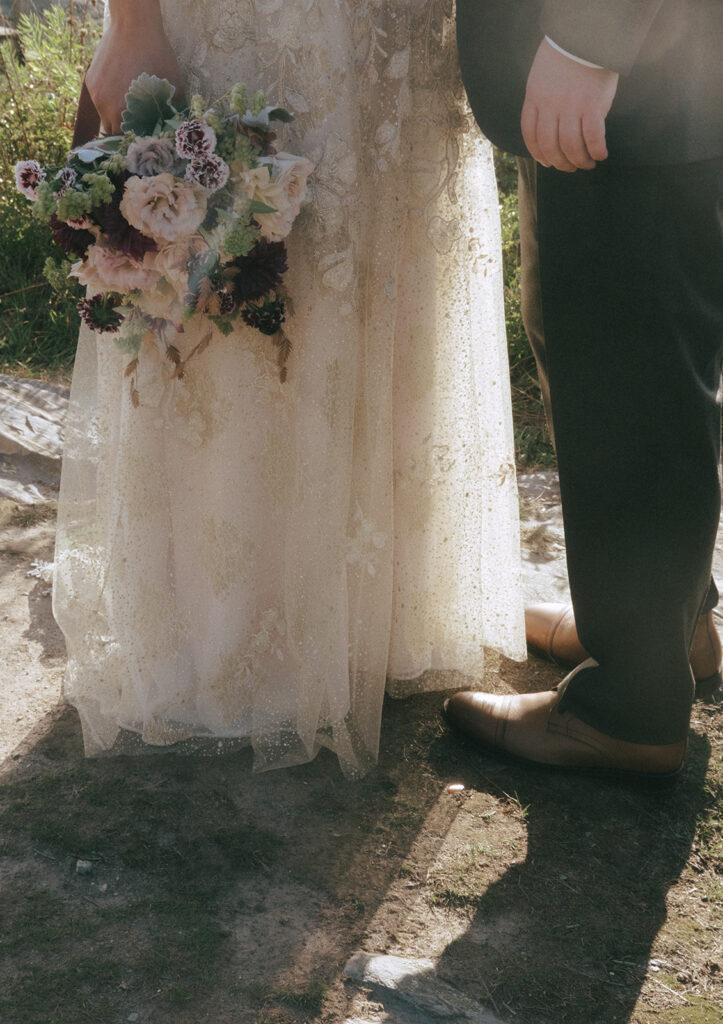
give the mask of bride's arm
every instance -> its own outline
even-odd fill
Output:
[[[175,85],[180,94],[183,88],[181,73],[165,32],[158,0],[109,0],[111,23],[102,36],[87,75],[88,90],[100,116],[103,130],[115,133],[119,132],[122,112],[125,107],[125,95],[132,80],[144,72],[168,79]]]

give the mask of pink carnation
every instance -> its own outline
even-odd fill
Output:
[[[209,125],[200,119],[195,119],[183,124],[177,129],[175,138],[176,142],[176,152],[185,159],[197,159],[203,156],[213,153],[217,142],[215,133]]]
[[[18,162],[15,166],[15,179],[17,189],[30,200],[36,201],[38,197],[37,187],[46,180],[46,175],[37,161],[31,160]]]
[[[186,179],[200,185],[209,192],[215,192],[222,188],[228,181],[230,174],[230,170],[228,166],[221,158],[214,154],[210,154],[194,158],[188,165],[186,171]]]

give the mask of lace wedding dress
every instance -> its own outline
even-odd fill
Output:
[[[455,61],[452,0],[166,0],[166,27],[193,91],[213,98],[240,80],[296,112],[281,146],[315,161],[311,197],[290,238],[288,283],[294,310],[286,326],[295,346],[282,386],[267,340],[247,327],[214,342],[190,363],[184,382],[171,382],[169,364],[147,357],[139,386],[142,407],[133,409],[123,375],[128,359],[107,337],[82,331],[73,381],[60,503],[54,609],[68,644],[67,698],[79,711],[89,754],[112,747],[120,730],[137,731],[148,744],[168,744],[192,736],[243,737],[253,744],[257,769],[308,761],[323,744],[334,749],[346,773],[362,772],[376,757],[386,680],[397,694],[441,686],[429,669],[453,669],[480,680],[485,647],[524,659],[516,489],[502,295],[498,201],[489,145],[480,138],[464,101]],[[182,336],[184,352],[196,343],[192,329]]]

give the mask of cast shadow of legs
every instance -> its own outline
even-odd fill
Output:
[[[652,947],[667,915],[665,896],[680,876],[691,853],[697,822],[716,799],[704,783],[711,749],[705,736],[693,735],[683,775],[671,791],[645,790],[627,783],[595,780],[519,764],[500,764],[470,751],[469,783],[479,789],[512,794],[519,800],[527,829],[527,855],[484,891],[466,933],[448,946],[439,963],[439,973],[474,998],[496,1010],[503,1019],[513,1019],[523,1024],[613,1024],[630,1020],[648,970]]]

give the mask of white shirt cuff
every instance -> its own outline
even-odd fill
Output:
[[[584,66],[596,69],[602,69],[602,66],[591,62],[577,56],[565,50],[553,41],[549,36],[545,36],[545,39],[548,44],[557,51],[575,62]]]

